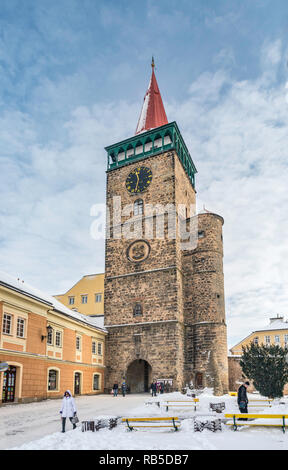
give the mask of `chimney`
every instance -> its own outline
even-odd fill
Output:
[[[271,324],[277,321],[282,321],[282,322],[284,321],[284,317],[279,315],[278,313],[277,316],[278,317],[274,317],[270,318],[270,324]]]

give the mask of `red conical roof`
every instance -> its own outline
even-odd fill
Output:
[[[166,114],[159,89],[154,71],[154,61],[152,57],[152,75],[150,81],[149,86],[144,98],[144,101],[139,119],[136,130],[135,135],[146,131],[163,125],[168,124],[168,122]]]

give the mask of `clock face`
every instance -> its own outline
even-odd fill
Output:
[[[141,166],[143,167],[136,167],[128,176],[126,180],[126,187],[129,192],[133,194],[141,193],[142,192],[146,190],[150,184],[152,180],[152,172],[150,168],[145,167]]]

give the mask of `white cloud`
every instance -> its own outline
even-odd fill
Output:
[[[195,94],[180,106],[170,106],[169,115],[175,116],[198,169],[197,182],[198,198],[210,210],[220,214],[224,217],[224,262],[227,314],[229,341],[230,346],[250,332],[252,328],[265,326],[269,321],[269,317],[278,313],[288,316],[288,300],[284,293],[288,280],[288,247],[286,241],[288,230],[287,212],[288,202],[287,186],[288,172],[287,149],[288,119],[286,92],[282,84],[275,84],[272,75],[268,81],[267,67],[258,79],[239,82],[233,80],[219,70],[216,74],[204,74],[189,87]],[[271,47],[265,46],[270,52],[268,66],[278,64],[280,55],[280,43],[276,42]],[[219,94],[225,83],[224,93]]]

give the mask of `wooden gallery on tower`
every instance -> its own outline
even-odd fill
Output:
[[[228,393],[228,368],[224,292],[222,226],[224,222],[222,216],[206,211],[196,214],[195,166],[176,123],[168,122],[155,75],[154,63],[152,59],[152,74],[134,136],[107,147],[107,191],[106,202],[108,210],[105,256],[104,300],[105,326],[108,332],[106,339],[106,367],[105,386],[108,390],[116,382],[126,381],[132,392],[147,391],[153,379],[166,381],[175,390],[190,382],[196,387],[213,387],[216,394]]]

